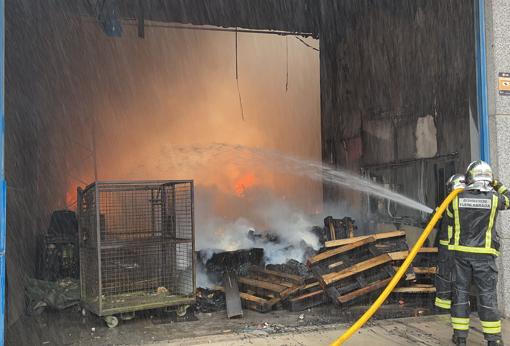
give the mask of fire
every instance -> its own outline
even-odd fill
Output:
[[[73,186],[66,192],[65,201],[66,205],[66,209],[71,210],[76,210],[77,204],[77,197],[76,188],[77,187]]]
[[[237,196],[241,197],[245,197],[245,190],[251,187],[255,184],[255,177],[252,173],[248,173],[244,175],[235,180],[234,185],[234,190]]]

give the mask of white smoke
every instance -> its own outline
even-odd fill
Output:
[[[272,192],[261,187],[248,189],[243,197],[223,193],[212,187],[198,186],[197,190],[196,207],[196,245],[198,250],[208,254],[208,259],[216,251],[231,251],[258,247],[264,249],[265,259],[268,264],[284,263],[291,259],[302,262],[306,260],[305,256],[307,248],[318,250],[320,245],[318,237],[310,231],[319,220],[307,215],[287,201],[276,197]],[[247,233],[251,230],[263,234],[268,232],[272,235],[279,237],[277,242],[269,242],[263,238],[249,237]],[[217,208],[216,201],[221,201],[220,211]]]

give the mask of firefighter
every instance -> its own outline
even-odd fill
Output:
[[[452,235],[448,247],[453,252],[454,264],[453,301],[451,309],[451,319],[454,332],[453,341],[458,345],[466,345],[466,339],[468,335],[470,310],[469,301],[470,285],[472,279],[478,290],[478,312],[485,338],[489,345],[503,345],[501,333],[501,322],[497,304],[496,287],[498,274],[495,259],[499,254],[500,240],[495,228],[498,211],[510,208],[510,201],[507,188],[494,179],[491,167],[483,161],[474,161],[468,167],[466,174],[466,188],[450,204],[447,215],[451,215]]]
[[[439,308],[447,310],[451,309],[452,283],[453,259],[452,252],[447,249],[452,235],[452,227],[450,220],[453,220],[453,214],[449,214],[447,218],[443,218],[438,236],[439,242],[438,246],[439,250],[438,261],[438,270],[435,279],[436,292],[435,305]],[[454,189],[465,188],[465,176],[462,174],[455,174],[449,178],[446,184],[448,194]]]

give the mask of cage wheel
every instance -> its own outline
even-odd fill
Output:
[[[109,329],[110,328],[114,328],[118,326],[119,322],[118,318],[115,316],[107,316],[103,318]]]
[[[176,311],[177,316],[181,317],[185,316],[189,307],[189,305],[181,305],[180,307],[179,305]]]

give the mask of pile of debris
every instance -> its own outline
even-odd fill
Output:
[[[294,260],[278,265],[264,265],[260,249],[246,250],[216,254],[216,260],[208,268],[222,271],[222,285],[228,317],[242,317],[244,308],[262,312],[266,312],[276,309],[287,309],[291,311],[300,311],[326,303],[333,303],[339,306],[347,306],[353,304],[368,303],[377,297],[378,293],[386,286],[404,260],[408,255],[409,249],[404,231],[395,231],[354,237],[355,226],[353,219],[345,218],[339,221],[328,217],[325,221],[325,239],[323,247],[316,253],[308,258],[306,265]],[[402,301],[402,295],[415,294],[434,294],[433,280],[436,269],[437,248],[423,248],[393,293],[397,300]],[[218,261],[221,257],[220,266]]]
[[[208,313],[225,310],[226,306],[225,297],[222,290],[218,290],[203,288],[197,288],[196,301],[194,308],[195,312]]]

